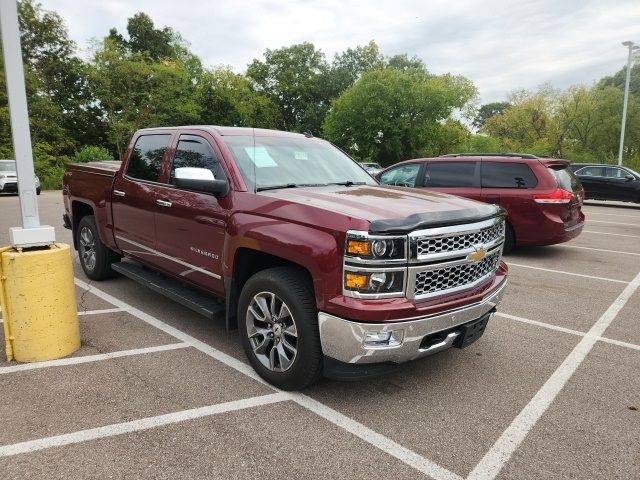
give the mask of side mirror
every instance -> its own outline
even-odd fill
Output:
[[[173,183],[176,187],[202,192],[210,193],[216,196],[225,196],[229,190],[229,186],[226,180],[216,180],[211,170],[203,168],[187,167],[175,168]]]
[[[635,180],[635,177],[633,175],[629,174],[628,174],[624,177],[627,181],[631,181]]]

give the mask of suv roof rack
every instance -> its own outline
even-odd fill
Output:
[[[530,154],[508,153],[456,153],[452,154],[440,155],[440,157],[451,157],[474,156],[485,156],[506,157],[514,157],[534,159],[539,157],[535,155]]]

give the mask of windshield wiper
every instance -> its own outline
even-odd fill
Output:
[[[288,184],[259,187],[256,190],[257,192],[269,190],[282,189],[292,188],[305,187],[311,187],[326,186],[327,184],[318,183],[316,184],[302,184],[288,183]]]
[[[355,182],[348,180],[350,181],[341,182],[337,182],[329,184],[332,185],[349,186],[360,185],[366,185],[366,182],[362,181]]]

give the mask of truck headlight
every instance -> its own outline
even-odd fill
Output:
[[[345,252],[346,257],[358,258],[364,260],[402,260],[406,259],[406,247],[407,241],[406,236],[396,237],[370,236],[365,232],[348,232],[346,241]]]
[[[344,288],[347,292],[351,292],[365,296],[403,296],[405,287],[405,269],[391,271],[370,271],[346,270],[344,274]]]

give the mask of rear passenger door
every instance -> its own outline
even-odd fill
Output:
[[[136,139],[128,157],[123,174],[117,176],[111,193],[115,240],[116,244],[123,252],[144,262],[156,266],[158,258],[155,248],[155,221],[156,201],[162,167],[172,135],[164,133],[160,134],[143,134]],[[105,192],[105,198],[110,193]]]
[[[222,274],[222,253],[228,216],[232,197],[217,198],[211,194],[187,190],[176,187],[173,183],[176,168],[185,167],[208,168],[218,180],[229,179],[221,160],[222,156],[213,138],[200,134],[182,132],[178,137],[175,152],[170,160],[168,177],[158,191],[160,203],[156,215],[156,247],[162,255],[162,269],[198,287],[221,294],[224,292]]]
[[[516,231],[516,237],[519,230],[537,222],[538,220],[539,209],[533,199],[532,189],[537,186],[538,180],[531,168],[527,163],[482,161],[481,171],[482,200],[486,202],[501,205],[507,212],[507,217]]]
[[[605,167],[601,166],[586,166],[576,171],[575,174],[581,182],[585,191],[585,198],[601,198],[605,195],[606,185]]]
[[[453,162],[445,161],[433,161],[425,163],[426,165],[421,183],[422,187],[430,189],[477,200],[481,200],[479,161],[457,161]]]
[[[630,200],[635,200],[636,192],[634,182],[629,180],[626,176],[631,175],[625,170],[616,166],[612,167],[606,167],[605,170],[606,181],[603,186],[603,195],[606,199],[623,201]]]

